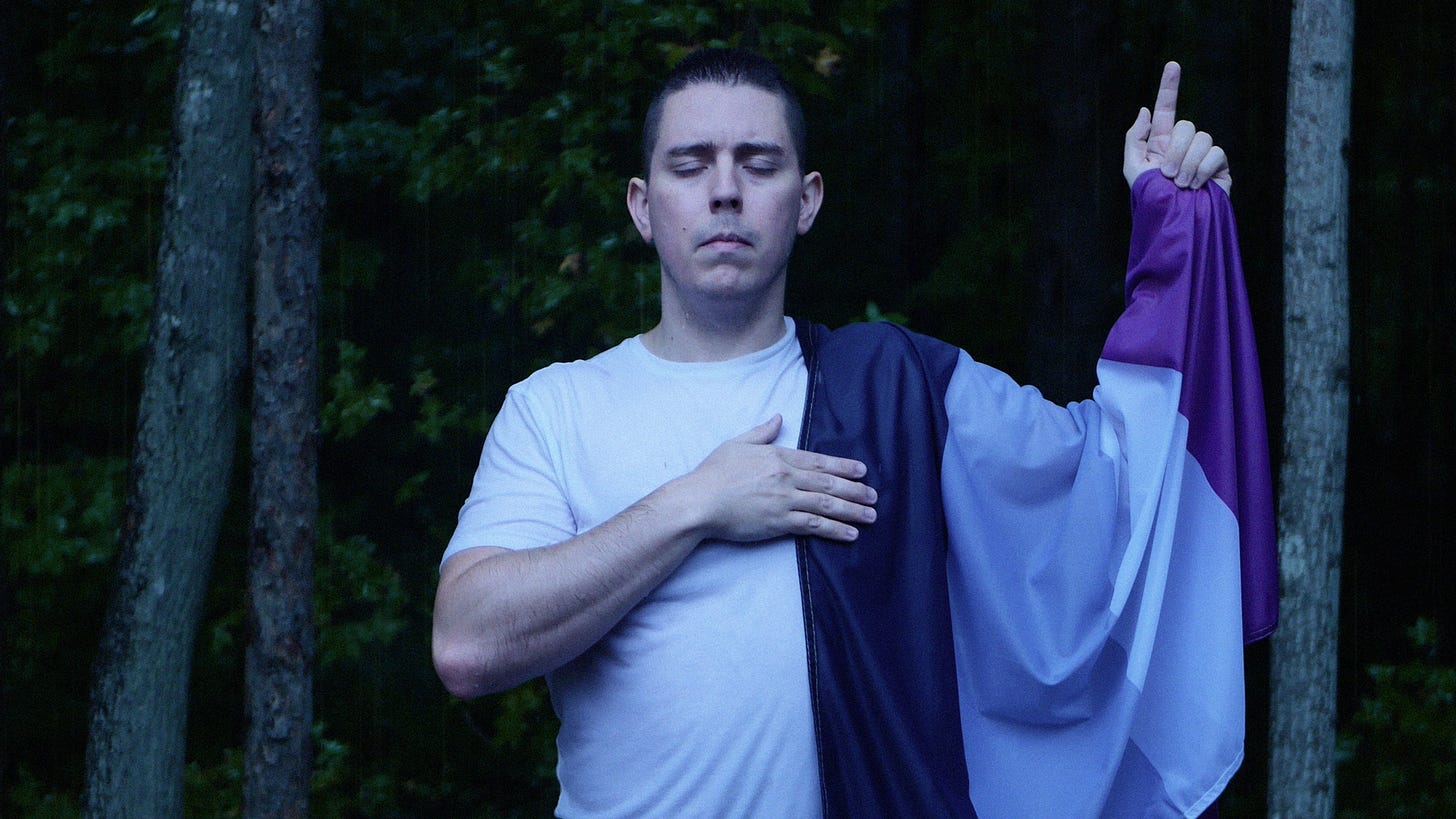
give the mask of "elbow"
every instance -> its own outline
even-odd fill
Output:
[[[492,661],[479,644],[446,639],[436,634],[432,644],[432,658],[437,675],[450,695],[463,699],[471,699],[512,687],[501,678],[498,663]]]

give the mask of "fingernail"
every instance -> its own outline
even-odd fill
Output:
[[[1178,176],[1176,184],[1181,187],[1189,187],[1191,180],[1191,176],[1185,173]]]

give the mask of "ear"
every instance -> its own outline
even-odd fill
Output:
[[[634,177],[629,180],[627,195],[627,206],[632,219],[640,235],[646,243],[652,244],[652,237],[647,192],[647,182],[640,178]]]
[[[816,171],[804,176],[801,192],[800,209],[797,229],[799,236],[807,233],[815,220],[823,199],[823,182],[820,173]]]

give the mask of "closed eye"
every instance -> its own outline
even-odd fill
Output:
[[[771,142],[764,143],[753,142],[739,145],[735,150],[735,158],[750,175],[761,177],[768,177],[778,173],[787,154],[783,147]]]

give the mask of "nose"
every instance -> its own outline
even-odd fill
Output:
[[[742,200],[738,180],[731,162],[720,164],[714,171],[713,185],[711,191],[711,211],[715,213],[726,210],[734,212],[740,212],[742,208]]]

